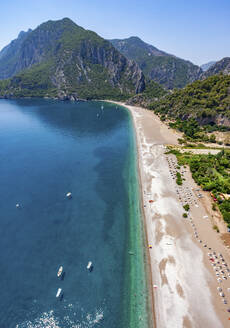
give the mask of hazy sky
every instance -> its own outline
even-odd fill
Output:
[[[160,49],[173,54],[179,57],[190,60],[196,64],[202,64],[214,60],[219,60],[224,57],[230,56],[230,0],[125,0],[41,0],[37,1],[31,0],[0,0],[1,19],[0,20],[0,49],[6,45],[13,39],[17,37],[18,33],[22,30],[33,29],[41,23],[50,19],[54,20],[69,17],[80,26],[94,31],[105,38],[125,38],[133,35],[138,36],[144,40]]]

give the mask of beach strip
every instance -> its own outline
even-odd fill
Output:
[[[216,263],[220,260],[218,253],[222,255],[227,263],[229,263],[229,252],[212,228],[212,221],[203,217],[210,217],[208,202],[198,199],[195,193],[197,186],[194,182],[188,169],[184,169],[186,180],[183,184],[183,188],[179,188],[175,181],[174,171],[177,164],[175,156],[166,154],[166,144],[177,145],[177,139],[181,135],[170,129],[151,111],[117,102],[117,103],[129,109],[132,115],[136,133],[141,187],[145,217],[146,230],[148,243],[153,247],[148,249],[151,267],[152,280],[149,288],[153,294],[154,304],[155,328],[176,327],[226,327],[229,323],[228,304],[224,304],[223,299],[219,294],[217,288],[227,289],[230,277],[227,277],[226,281],[222,279],[221,286],[218,281],[218,277],[210,262],[210,254],[217,253]],[[185,220],[182,216],[184,212],[183,205],[187,200],[191,201],[189,218]],[[225,300],[227,296],[230,303],[230,297],[226,295]],[[199,239],[195,237],[199,234]]]

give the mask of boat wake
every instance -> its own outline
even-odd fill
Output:
[[[60,319],[57,316],[56,318],[53,310],[52,310],[48,312],[44,312],[40,317],[32,321],[28,321],[16,325],[16,328],[64,328],[62,327],[71,328],[92,328],[97,327],[99,323],[103,320],[103,310],[101,309],[97,309],[94,313],[90,313],[86,314],[80,318],[78,317],[77,316],[75,311],[73,315],[69,316],[70,315],[65,315],[64,318]],[[68,304],[68,308],[73,308],[72,304]],[[71,318],[74,316],[76,316],[77,317]]]

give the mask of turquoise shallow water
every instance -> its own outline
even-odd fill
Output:
[[[104,103],[104,110],[99,102],[67,103],[48,100],[25,100],[0,100],[0,247],[1,279],[0,318],[0,328],[49,327],[148,327],[146,280],[144,269],[143,236],[140,214],[134,138],[129,112],[112,104]],[[64,267],[65,275],[63,280],[57,279],[57,271],[60,265]],[[56,299],[55,295],[59,286],[63,291],[62,301]],[[90,273],[85,269],[90,259],[94,265],[94,270]],[[70,200],[66,199],[65,194],[70,191],[74,197]],[[20,203],[21,207],[16,209],[15,203]],[[134,255],[130,255],[130,249]]]

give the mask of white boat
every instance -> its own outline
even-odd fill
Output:
[[[69,192],[66,194],[66,197],[70,199],[71,197],[72,199],[72,194],[73,193]]]
[[[60,297],[62,290],[61,288],[58,288],[56,295],[56,298]]]
[[[18,202],[16,205],[16,208],[19,208],[20,206],[20,204]]]
[[[93,266],[91,261],[89,261],[87,267],[88,270],[92,270],[92,268]]]
[[[101,107],[102,111],[104,108],[103,104]]]
[[[60,267],[58,271],[57,276],[60,277],[62,275],[63,271],[63,266],[60,266]]]

